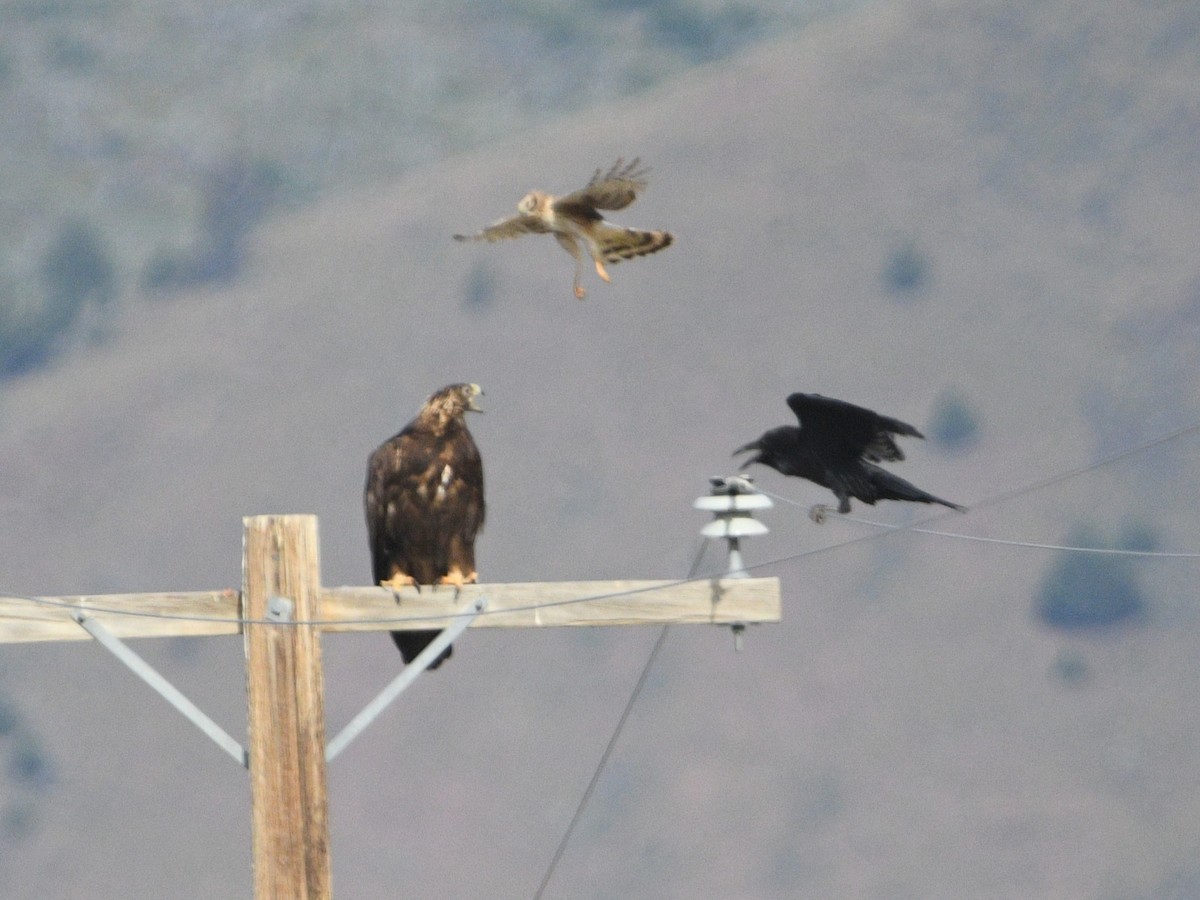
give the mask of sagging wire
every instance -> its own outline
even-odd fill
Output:
[[[571,838],[595,790],[645,684],[669,632],[670,625],[663,625],[611,735],[583,794],[534,895],[534,900],[541,900],[546,889],[564,855]],[[688,575],[688,581],[694,578],[710,542],[706,537],[702,542]]]

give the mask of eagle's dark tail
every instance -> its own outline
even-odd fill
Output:
[[[437,636],[441,632],[435,631],[395,631],[390,633],[394,642],[401,653],[405,664],[411,663]],[[429,666],[430,670],[437,668],[452,655],[452,646],[448,646]]]
[[[877,494],[877,499],[882,499],[939,504],[964,513],[967,507],[943,499],[924,491],[907,481],[879,467],[871,467],[870,480]]]

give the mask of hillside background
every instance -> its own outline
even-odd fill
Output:
[[[791,417],[782,399],[796,389],[846,398],[914,423],[929,435],[897,470],[920,486],[973,508],[930,527],[1011,545],[904,532],[848,543],[926,513],[890,504],[815,526],[805,509],[829,494],[764,471],[757,483],[781,497],[747,560],[783,580],[784,623],[752,630],[740,655],[726,630],[674,628],[546,897],[1200,898],[1200,712],[1196,558],[1106,558],[1024,546],[1035,542],[1198,553],[1200,266],[1200,6],[1179,2],[901,0],[799,10],[790,4],[516,4],[511,10],[437,4],[402,15],[374,5],[71,3],[5,5],[0,53],[6,181],[1,197],[0,450],[4,590],[27,594],[206,589],[238,585],[242,515],[317,513],[325,584],[366,584],[369,568],[360,504],[365,457],[445,382],[483,384],[488,412],[470,422],[487,465],[489,521],[477,548],[483,581],[683,576],[696,556],[703,517],[689,506],[739,445]],[[658,634],[650,628],[467,633],[450,664],[420,682],[330,768],[335,889],[341,897],[531,897]],[[0,650],[0,894],[14,897],[235,898],[249,893],[249,793],[245,774],[97,646],[42,644]],[[650,190],[618,220],[676,232],[668,252],[619,266],[580,303],[570,296],[571,260],[549,239],[464,247],[448,237],[505,215],[529,187],[568,190],[622,154],[653,166]],[[142,641],[136,647],[235,735],[245,730],[240,640]],[[399,667],[385,635],[326,637],[329,726],[336,731]]]

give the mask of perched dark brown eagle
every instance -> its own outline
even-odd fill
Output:
[[[364,502],[375,584],[395,589],[408,585],[467,584],[477,580],[474,558],[474,541],[485,519],[484,484],[481,457],[465,422],[466,411],[482,412],[475,399],[484,393],[477,384],[450,384],[430,396],[413,420],[369,456]],[[438,635],[438,631],[396,631],[391,635],[407,664]],[[429,668],[437,668],[451,653],[449,646]]]
[[[764,464],[786,475],[807,479],[832,490],[838,498],[840,513],[849,513],[851,496],[873,506],[879,500],[893,500],[940,504],[962,512],[966,508],[926,492],[875,464],[879,462],[904,460],[904,455],[895,442],[893,435],[924,437],[911,425],[853,404],[815,394],[793,393],[786,401],[799,420],[801,427],[781,426],[767,431],[758,439],[739,448],[734,455],[753,450],[755,454],[740,465],[743,469],[754,463]]]

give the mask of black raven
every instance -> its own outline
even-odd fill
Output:
[[[904,454],[896,444],[893,434],[923,438],[922,434],[911,425],[853,404],[815,394],[793,393],[786,402],[800,420],[800,427],[782,426],[767,431],[758,439],[739,448],[734,455],[750,451],[756,453],[741,464],[742,470],[754,463],[764,464],[786,475],[804,478],[831,489],[838,498],[838,512],[849,513],[851,496],[873,506],[879,500],[897,500],[939,504],[964,512],[964,507],[927,493],[874,463],[904,460]]]

